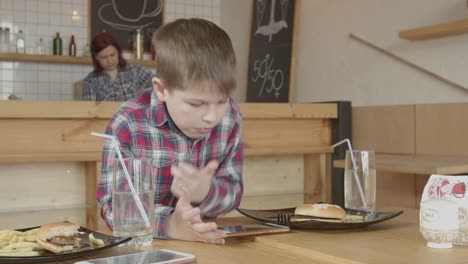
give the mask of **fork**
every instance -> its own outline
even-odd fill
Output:
[[[289,211],[280,210],[277,214],[277,221],[280,223],[289,223],[291,221],[292,213],[288,212]]]

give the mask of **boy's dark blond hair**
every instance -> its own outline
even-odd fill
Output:
[[[231,95],[236,86],[235,73],[236,61],[234,52],[230,38],[225,31],[212,22],[198,18],[190,19],[179,19],[165,25],[156,31],[153,37],[153,44],[155,48],[157,67],[157,75],[162,81],[169,91],[178,90],[184,90],[194,85],[198,87],[202,87],[208,85],[223,96],[227,97]]]

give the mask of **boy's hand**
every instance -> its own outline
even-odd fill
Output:
[[[193,208],[190,203],[190,194],[188,189],[182,186],[182,193],[176,205],[174,212],[168,216],[166,230],[167,234],[170,238],[182,240],[203,242],[217,244],[224,244],[226,235],[225,233],[217,229],[217,224],[213,222],[202,223],[202,222],[199,208]]]
[[[192,196],[191,202],[197,203],[201,203],[205,198],[210,188],[212,176],[219,165],[218,161],[212,160],[203,168],[198,168],[186,163],[181,163],[177,166],[173,165],[171,169],[171,172],[173,176],[173,181],[171,187],[171,191],[175,196],[180,197],[182,192],[182,186],[187,186]]]

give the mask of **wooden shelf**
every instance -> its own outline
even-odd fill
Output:
[[[64,56],[42,55],[23,54],[11,53],[0,53],[0,61],[10,61],[33,62],[44,62],[51,63],[74,64],[92,64],[91,57],[78,57]],[[127,59],[127,62],[133,64],[139,64],[143,66],[150,67],[156,67],[156,61],[144,60],[137,60]]]
[[[468,173],[468,160],[466,156],[451,156],[429,155],[408,155],[376,154],[376,167],[377,171],[385,171],[403,173],[411,173],[424,175],[439,174],[446,174],[450,175],[457,174],[463,174]],[[344,168],[345,164],[345,160],[335,160],[333,164],[335,168]]]
[[[399,32],[399,37],[404,39],[411,40],[423,40],[435,38],[439,38],[443,37],[463,34],[468,33],[468,19],[462,19],[464,20],[459,20],[436,25],[426,26],[418,28],[403,30]]]

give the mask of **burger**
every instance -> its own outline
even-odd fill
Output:
[[[72,251],[74,247],[79,247],[80,237],[79,239],[80,232],[77,230],[81,227],[76,224],[68,222],[54,222],[41,226],[37,233],[37,242],[42,248],[55,253],[59,253],[68,251]]]
[[[316,203],[314,204],[304,204],[297,206],[295,210],[295,214],[296,218],[304,219],[311,219],[325,221],[336,222],[340,222],[344,219],[347,214],[345,210],[341,207],[337,205],[324,203]]]

